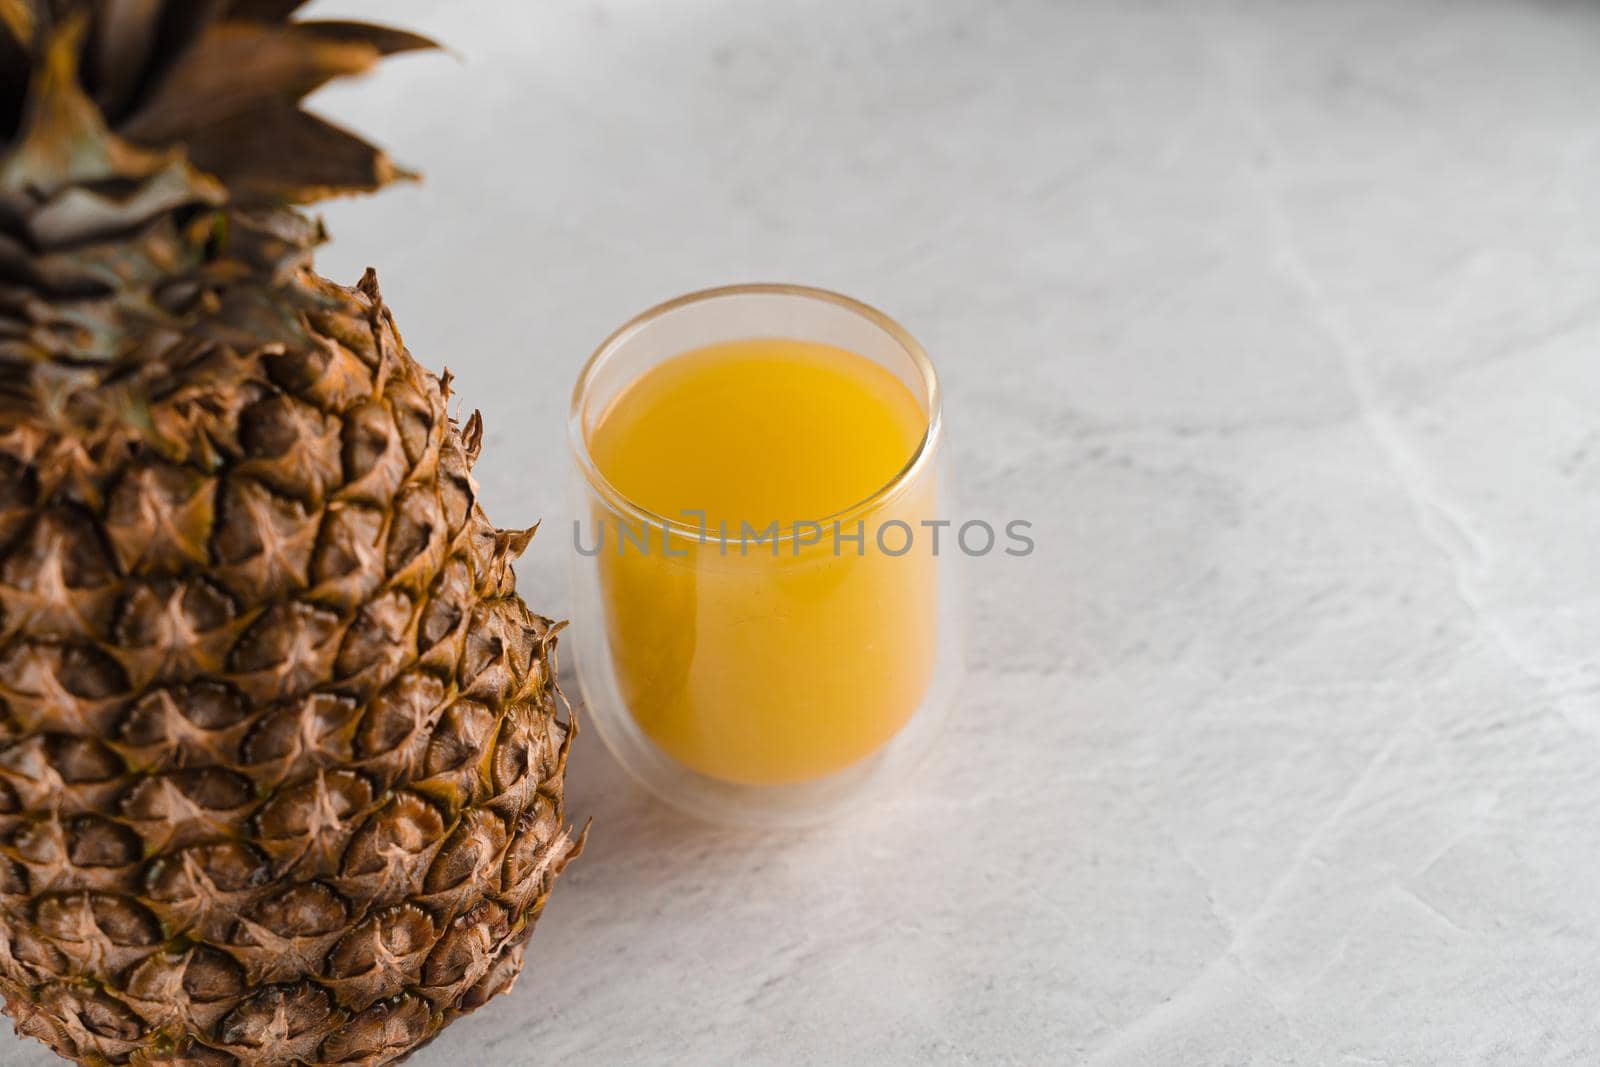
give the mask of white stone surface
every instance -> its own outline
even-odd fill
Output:
[[[970,686],[944,742],[892,801],[812,833],[763,835],[706,829],[662,809],[622,776],[591,731],[575,754],[572,812],[595,820],[589,850],[559,884],[516,992],[455,1026],[413,1061],[421,1067],[582,1063],[1588,1064],[1600,1061],[1600,117],[1600,7],[1574,2],[1105,3],[722,0],[449,3],[337,0],[317,12],[374,16],[436,34],[458,55],[401,59],[380,77],[323,95],[322,109],[377,135],[427,183],[325,211],[336,237],[323,270],[348,281],[373,262],[418,357],[450,368],[489,426],[480,479],[497,522],[551,521],[519,569],[526,597],[552,615],[565,606],[564,403],[580,362],[612,326],[668,295],[730,280],[798,280],[853,293],[892,312],[925,342],[943,372],[957,480],[970,516],[1035,522],[1037,554],[974,564]],[[49,1056],[7,1037],[0,1064],[44,1064]]]

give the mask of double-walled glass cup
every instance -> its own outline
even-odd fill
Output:
[[[576,384],[569,416],[576,520],[572,540],[573,625],[569,631],[585,714],[625,769],[665,801],[710,821],[751,825],[800,825],[826,818],[880,788],[924,753],[951,704],[962,669],[954,546],[938,542],[947,506],[942,475],[942,425],[938,379],[924,351],[899,325],[871,307],[831,292],[787,285],[745,285],[694,293],[655,307],[619,329],[593,354]],[[652,513],[618,491],[593,456],[594,432],[620,397],[654,367],[687,351],[758,338],[800,339],[853,353],[892,373],[916,401],[926,429],[902,469],[877,490],[829,515],[798,515],[774,529],[711,523],[689,511],[673,515]]]

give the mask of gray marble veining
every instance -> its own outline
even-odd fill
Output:
[[[576,1063],[1588,1064],[1600,1059],[1600,120],[1600,7],[1579,2],[1071,3],[1046,0],[446,3],[341,0],[317,11],[378,17],[436,34],[458,57],[418,57],[320,99],[324,111],[373,134],[428,181],[324,212],[337,239],[320,262],[337,279],[376,263],[409,345],[427,364],[448,365],[489,428],[479,475],[491,514],[506,526],[548,521],[519,570],[524,595],[547,614],[565,609],[564,415],[570,381],[592,346],[626,316],[677,292],[735,280],[799,280],[859,295],[906,322],[940,364],[964,513],[1034,522],[1038,552],[970,566],[970,677],[958,715],[936,752],[891,801],[803,835],[711,831],[661,809],[625,779],[591,733],[577,749],[569,790],[574,813],[596,819],[589,849],[554,894],[518,987],[417,1055],[417,1065]],[[0,1064],[48,1064],[40,1047],[3,1038]]]

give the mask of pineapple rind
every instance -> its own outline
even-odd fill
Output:
[[[464,432],[448,416],[449,387],[407,352],[371,271],[351,289],[317,277],[310,257],[321,227],[286,207],[245,197],[190,164],[183,146],[137,145],[117,135],[78,86],[80,29],[65,21],[43,50],[24,126],[0,166],[0,991],[18,1030],[83,1063],[383,1064],[402,1057],[515,980],[528,936],[557,875],[581,846],[566,826],[561,787],[574,727],[558,715],[554,625],[517,598],[511,563],[527,536],[497,529],[485,518],[469,468],[482,435],[475,415]]]

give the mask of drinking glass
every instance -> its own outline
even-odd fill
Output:
[[[900,325],[872,307],[835,293],[792,285],[740,285],[689,294],[646,311],[606,338],[586,364],[574,389],[568,420],[575,521],[570,553],[574,622],[569,629],[584,717],[630,774],[664,801],[711,822],[793,827],[825,819],[880,792],[924,754],[948,712],[963,670],[956,550],[942,521],[948,518],[939,381],[924,350]],[[658,515],[619,493],[590,453],[593,433],[619,395],[661,362],[708,345],[758,338],[795,339],[823,343],[861,356],[894,374],[916,400],[925,421],[924,435],[904,467],[876,491],[829,516],[800,516],[776,531],[715,527],[691,514]]]

